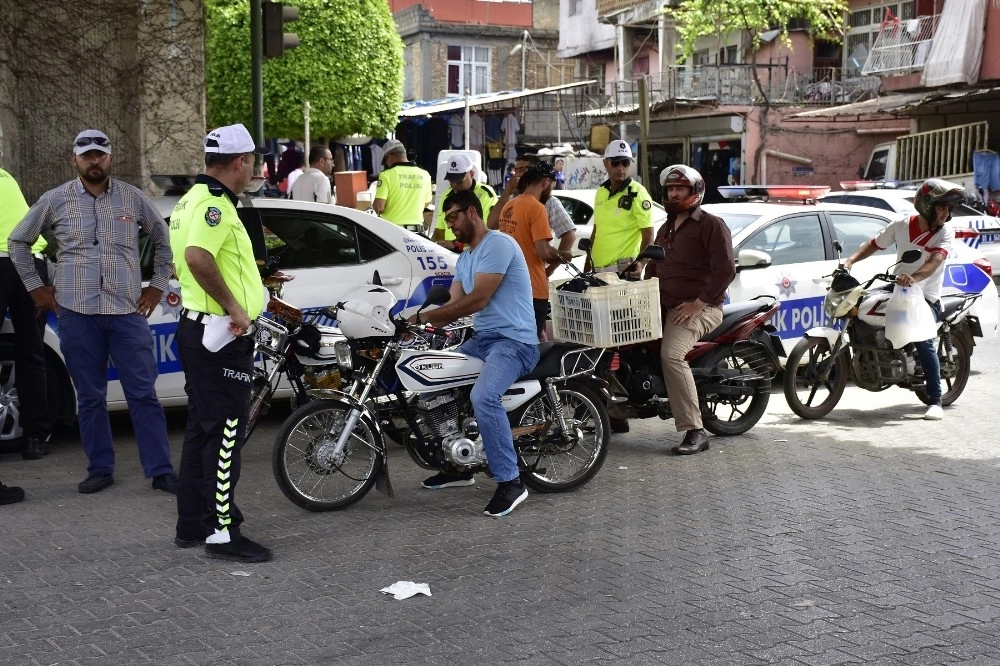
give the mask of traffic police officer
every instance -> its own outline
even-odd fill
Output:
[[[498,203],[498,197],[492,188],[488,185],[477,182],[473,165],[470,159],[462,154],[457,154],[449,161],[445,177],[450,182],[450,188],[442,195],[441,202],[453,191],[472,190],[480,202],[482,209],[482,216],[484,220],[488,219],[491,210]],[[445,222],[443,206],[437,219],[432,240],[444,246],[457,251],[461,250],[461,244],[456,244],[454,235]]]
[[[388,140],[383,148],[386,167],[379,175],[373,207],[382,218],[415,231],[422,231],[424,227],[423,211],[432,199],[432,186],[430,174],[425,170],[407,159],[405,146],[399,140]]]
[[[45,318],[37,315],[34,301],[26,289],[7,252],[8,235],[27,213],[29,207],[15,179],[5,170],[0,169],[0,323],[8,311],[14,328],[14,338],[16,357],[15,386],[20,404],[20,425],[24,432],[25,449],[22,455],[25,460],[39,459],[47,453],[46,442],[51,430],[51,420],[47,398],[46,371],[43,341]],[[46,240],[40,236],[30,249],[36,255],[46,247]],[[47,273],[44,262],[36,256],[35,265],[44,283]]]
[[[254,154],[267,154],[267,149],[256,147],[248,130],[240,124],[217,128],[207,134],[204,143],[206,169],[189,192],[178,202],[171,216],[170,237],[183,304],[177,332],[177,341],[188,394],[188,418],[179,472],[178,518],[174,543],[183,548],[206,544],[207,557],[244,562],[269,561],[272,551],[240,534],[243,516],[235,504],[234,493],[240,474],[240,452],[245,436],[253,371],[254,339],[246,334],[264,306],[263,288],[249,236],[236,211],[237,195],[245,189],[253,174]],[[215,317],[229,316],[228,329],[236,337],[216,351],[210,351],[203,341],[206,327]]]
[[[614,140],[605,150],[603,163],[609,177],[598,189],[595,196],[591,259],[593,265],[597,270],[620,271],[627,267],[643,248],[651,244],[653,240],[652,199],[644,187],[630,178],[629,171],[633,157],[628,144],[621,140]],[[641,274],[645,262],[641,262],[634,273]]]

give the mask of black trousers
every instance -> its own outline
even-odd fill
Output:
[[[185,540],[202,539],[216,532],[229,532],[232,542],[239,538],[243,516],[235,502],[235,488],[240,476],[241,451],[245,438],[252,378],[254,339],[250,336],[238,337],[217,352],[209,352],[202,343],[204,325],[182,316],[177,329],[177,340],[181,364],[185,375],[185,388],[188,398],[188,417],[178,476],[178,518],[175,536]]]
[[[14,329],[15,357],[15,386],[19,397],[20,423],[25,437],[46,439],[51,431],[51,416],[49,411],[43,338],[46,319],[38,314],[33,300],[25,288],[9,257],[0,257],[0,322],[8,310]],[[36,266],[44,281],[46,272],[44,263],[36,259]]]

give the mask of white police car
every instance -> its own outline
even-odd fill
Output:
[[[279,256],[279,268],[296,278],[285,285],[282,299],[304,310],[317,310],[338,302],[352,288],[370,282],[377,270],[382,283],[396,295],[400,310],[421,305],[431,285],[450,285],[457,255],[424,238],[370,214],[339,206],[270,198],[250,198],[240,205],[239,214],[245,222],[260,220],[270,256]],[[156,311],[149,319],[158,366],[157,394],[164,406],[175,406],[187,403],[175,336],[182,299],[176,280],[172,280]],[[59,349],[57,318],[50,316],[45,334],[51,411],[64,422],[75,417],[75,394]],[[0,336],[0,445],[21,435],[14,382],[14,351],[12,330],[7,320]],[[108,404],[110,410],[128,409],[114,367],[109,369]],[[144,237],[141,252],[143,275],[147,281],[152,274],[153,249]],[[163,217],[168,217],[178,196],[158,198],[155,202]]]
[[[994,278],[1000,277],[1000,218],[985,213],[966,205],[953,206],[952,218],[949,224],[955,231],[956,239],[975,249],[982,251],[991,264]],[[916,189],[877,187],[871,181],[846,181],[840,183],[844,190],[830,193],[821,197],[820,202],[869,206],[903,215],[913,215],[917,213],[913,205]]]
[[[787,352],[809,328],[826,324],[822,306],[828,283],[821,278],[833,272],[838,263],[833,241],[840,240],[845,259],[899,215],[867,207],[838,204],[769,203],[750,201],[703,205],[704,210],[725,220],[732,234],[738,273],[728,292],[728,301],[745,301],[762,294],[776,295],[782,303],[773,321]],[[943,293],[979,292],[983,294],[971,313],[978,317],[985,337],[996,337],[998,313],[998,291],[991,278],[993,268],[982,253],[962,243],[955,243],[947,263]],[[814,200],[829,188],[783,188],[775,186],[766,188],[722,187],[723,195],[736,198],[746,195],[770,194],[771,200],[783,196],[794,196],[802,200]],[[889,248],[867,258],[852,269],[852,275],[863,281],[895,263],[895,248]]]

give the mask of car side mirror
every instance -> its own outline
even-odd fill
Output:
[[[738,254],[736,264],[737,271],[767,268],[772,265],[772,257],[767,253],[762,251],[749,249],[743,249]]]

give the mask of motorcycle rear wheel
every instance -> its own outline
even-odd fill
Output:
[[[377,473],[383,466],[384,447],[377,428],[367,415],[362,415],[356,422],[340,457],[334,460],[333,453],[334,446],[344,427],[351,405],[339,400],[313,400],[300,407],[286,419],[275,440],[272,456],[273,473],[280,488],[287,498],[299,506],[312,511],[326,511],[343,509],[360,500],[375,484]]]
[[[727,436],[743,434],[752,428],[763,416],[769,403],[772,370],[765,356],[751,346],[739,346],[717,349],[711,364],[715,367],[729,369],[760,376],[760,379],[751,380],[748,394],[742,396],[737,400],[730,397],[705,396],[705,406],[702,416],[704,428],[713,434]]]
[[[786,401],[794,413],[804,419],[817,419],[827,415],[838,403],[842,396],[850,374],[850,369],[846,353],[840,353],[834,361],[828,378],[824,381],[817,376],[817,366],[828,359],[831,352],[829,342],[821,338],[803,338],[788,355],[784,371],[783,386]]]
[[[966,337],[956,330],[951,330],[951,339],[953,350],[953,361],[950,365],[946,361],[943,337],[938,337],[937,351],[941,364],[941,373],[942,391],[941,402],[943,406],[952,405],[964,391],[970,375],[971,347]],[[925,388],[920,388],[915,390],[919,399],[925,404],[930,404]]]
[[[522,472],[521,478],[528,487],[539,492],[565,492],[583,485],[595,476],[605,461],[610,441],[610,427],[605,400],[588,384],[571,380],[557,387],[567,425],[575,434],[575,438],[568,443],[564,440],[553,411],[552,405],[544,391],[511,414],[511,422],[514,427],[529,426],[549,422],[549,427],[540,441],[536,435],[525,435],[514,440]]]

